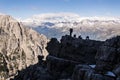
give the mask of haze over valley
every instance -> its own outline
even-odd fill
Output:
[[[105,40],[112,37],[119,35],[120,35],[120,25],[119,27],[120,23],[120,18],[118,17],[81,17],[77,14],[71,13],[47,13],[49,14],[45,14],[35,15],[29,18],[22,20],[18,20],[21,22],[26,26],[29,27],[31,27],[38,32],[43,34],[47,36],[49,39],[53,37],[58,37],[56,38],[60,39],[62,35],[68,34],[69,28],[73,28],[74,29],[74,33],[72,33],[77,35],[77,36],[81,35],[84,39],[86,36],[90,36],[91,39],[100,40]]]
[[[120,0],[0,0],[0,80],[120,80],[120,9],[119,11],[120,5]]]

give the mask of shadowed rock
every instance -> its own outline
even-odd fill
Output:
[[[75,38],[68,35],[64,35],[66,36],[62,36],[61,41],[62,42],[57,41],[57,39],[53,38],[51,40],[48,44],[49,45],[45,48],[48,50],[49,54],[50,55],[55,56],[61,58],[68,59],[66,60],[71,60],[86,64],[95,64],[95,56],[99,47],[103,42],[99,41],[91,40],[87,41],[89,40],[85,40],[80,38]]]
[[[17,76],[16,75],[15,80],[120,80],[120,37],[118,36],[111,39],[109,39],[103,42],[101,41],[90,40],[85,40],[81,38],[72,37],[69,35],[64,35],[66,36],[62,36],[62,38],[59,43],[59,41],[55,38],[54,39],[53,37],[46,48],[48,50],[49,54],[46,59],[46,61],[42,61],[43,57],[41,56],[37,57],[39,58],[39,60],[38,64],[31,66],[24,70],[19,72]]]

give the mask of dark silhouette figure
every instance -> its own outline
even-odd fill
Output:
[[[81,35],[77,38],[82,39]]]
[[[70,28],[69,32],[70,30],[70,35],[72,38],[73,29],[74,28]]]
[[[76,34],[74,34],[74,38],[76,38]]]
[[[86,36],[86,40],[89,40],[89,36]]]

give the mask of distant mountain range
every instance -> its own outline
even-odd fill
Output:
[[[52,14],[45,14],[35,15],[30,18],[23,20],[22,21],[23,24],[29,27],[31,27],[37,31],[44,34],[49,38],[54,37],[60,38],[62,35],[69,34],[69,28],[73,28],[74,30],[74,34],[78,35],[77,36],[81,35],[84,39],[86,36],[90,36],[91,39],[102,40],[107,40],[105,39],[110,38],[117,35],[120,35],[120,18],[116,17],[80,17],[79,15],[70,13],[60,13],[56,14],[50,13]]]

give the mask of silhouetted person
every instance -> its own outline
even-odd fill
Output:
[[[89,36],[86,36],[86,40],[89,40]]]
[[[70,30],[70,35],[72,38],[73,29],[74,28],[70,28],[69,32]]]
[[[74,34],[74,38],[76,38],[76,34]]]
[[[77,38],[82,39],[81,35]]]

